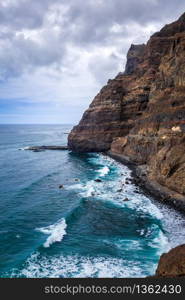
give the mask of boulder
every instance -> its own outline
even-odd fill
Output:
[[[180,277],[185,276],[185,244],[183,244],[172,249],[167,253],[162,254],[160,258],[158,266],[156,272],[156,276],[159,277]]]
[[[59,189],[63,189],[64,187],[65,186],[61,184],[60,186],[59,184]]]
[[[96,179],[93,181],[100,183],[98,182],[102,182],[102,180],[100,179]]]

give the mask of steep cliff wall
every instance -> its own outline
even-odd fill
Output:
[[[75,151],[103,151],[111,149],[111,152],[127,157],[129,161],[139,165],[145,166],[147,180],[154,181],[163,186],[182,195],[185,195],[185,13],[177,21],[165,26],[161,31],[154,34],[150,39],[146,45],[131,45],[127,57],[127,62],[124,74],[120,74],[113,80],[109,80],[108,83],[95,98],[89,108],[84,114],[78,126],[75,127],[70,134],[68,142],[70,148]]]

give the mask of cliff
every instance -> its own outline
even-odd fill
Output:
[[[142,170],[144,181],[149,190],[157,190],[164,200],[171,201],[171,198],[176,199],[172,202],[178,206],[180,202],[185,209],[185,12],[177,21],[167,25],[158,32],[151,36],[146,45],[131,45],[127,55],[127,60],[125,72],[117,75],[115,79],[108,81],[107,85],[103,87],[99,93],[94,99],[88,109],[84,114],[78,126],[75,126],[68,137],[68,145],[71,150],[80,152],[97,151],[105,151],[109,150],[111,154],[124,157],[126,160],[138,166],[138,174]]]
[[[160,258],[158,266],[156,272],[155,276],[158,277],[185,277],[185,244],[183,245],[181,245],[172,249],[167,253],[162,254]]]

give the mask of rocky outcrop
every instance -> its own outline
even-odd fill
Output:
[[[185,245],[182,245],[172,249],[167,253],[162,254],[162,255],[160,258],[158,266],[156,272],[155,276],[160,277],[180,277],[185,276]]]
[[[68,147],[66,146],[53,146],[49,145],[51,146],[41,145],[43,146],[30,146],[23,148],[23,150],[28,150],[37,152],[38,151],[53,150],[68,150]],[[21,147],[20,150],[22,150],[22,149]]]
[[[147,181],[174,192],[181,198],[185,196],[185,13],[177,21],[165,26],[161,31],[156,33],[151,37],[146,45],[132,45],[128,51],[126,68],[124,73],[118,74],[114,80],[109,80],[107,84],[94,99],[89,108],[84,114],[78,126],[74,127],[69,136],[68,142],[69,148],[75,151],[104,151],[111,150],[112,153],[124,156],[131,162],[144,168]]]

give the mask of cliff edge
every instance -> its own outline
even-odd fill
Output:
[[[68,145],[71,150],[79,152],[100,151],[109,151],[114,155],[125,157],[131,163],[135,164],[144,174],[144,180],[149,190],[158,191],[163,200],[170,202],[172,197],[174,205],[184,207],[185,211],[185,12],[178,20],[165,26],[158,32],[151,36],[147,44],[137,45],[131,45],[127,55],[127,60],[125,72],[117,75],[115,79],[108,81],[107,85],[103,87],[84,114],[78,126],[75,126],[69,135],[68,140]]]

